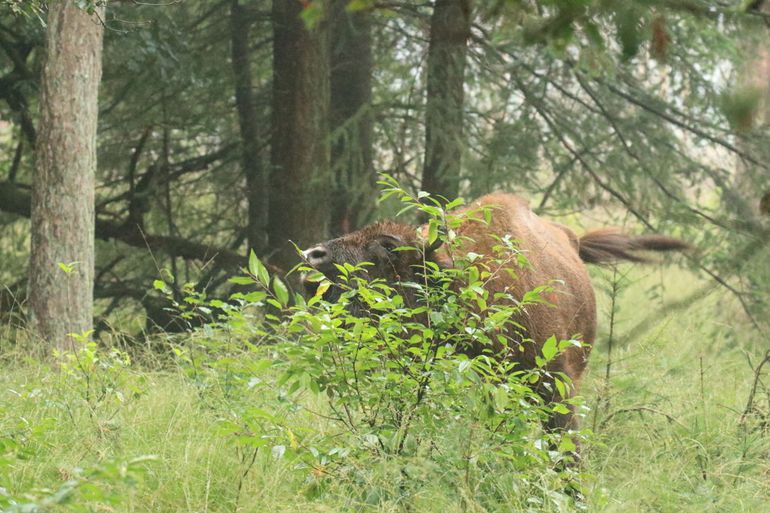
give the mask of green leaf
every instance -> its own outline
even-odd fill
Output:
[[[374,0],[350,0],[346,6],[346,10],[350,12],[354,12],[368,9],[374,6]]]
[[[468,280],[469,284],[473,284],[479,281],[479,271],[477,267],[476,266],[472,266],[468,268]]]
[[[67,264],[68,263],[59,262],[57,264],[60,269],[61,270],[66,273],[69,274],[73,273],[75,271],[75,267],[77,263],[78,262],[74,262]]]
[[[555,337],[556,336],[552,336],[544,342],[542,349],[542,353],[546,361],[550,361],[555,357],[558,352],[558,343]]]
[[[262,262],[258,259],[253,250],[249,254],[249,271],[252,275],[256,276],[259,281],[263,286],[268,287],[269,285],[269,274],[266,268]]]
[[[565,385],[563,381],[559,379],[554,379],[554,383],[559,393],[559,394],[562,398],[566,398],[567,396],[567,390]]]
[[[228,281],[230,283],[241,285],[250,285],[254,283],[254,281],[252,278],[243,276],[239,276],[235,277],[231,277]]]
[[[396,217],[398,217],[409,211],[413,209],[418,205],[415,204],[408,204],[400,210],[396,215]]]
[[[462,198],[458,198],[446,204],[445,209],[448,211],[465,204],[465,202]]]
[[[430,245],[434,243],[438,238],[438,220],[434,219],[429,220],[428,233],[428,244]]]
[[[327,280],[323,280],[319,285],[314,295],[317,296],[322,297],[330,287],[331,283]]]
[[[275,293],[276,297],[282,306],[286,307],[288,303],[289,295],[288,289],[286,286],[278,277],[274,277],[273,282],[273,290]]]
[[[310,30],[314,29],[317,24],[324,18],[324,9],[321,2],[317,0],[311,2],[307,2],[300,14],[300,16],[304,22],[307,29]]]

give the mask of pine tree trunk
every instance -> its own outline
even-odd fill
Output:
[[[266,249],[267,207],[268,177],[263,168],[259,149],[260,141],[259,119],[253,89],[249,42],[251,24],[243,7],[238,0],[231,0],[231,46],[236,102],[241,138],[241,167],[246,179],[248,206],[247,235],[248,244],[258,255],[262,255]]]
[[[33,182],[31,221],[31,253],[29,273],[29,310],[31,325],[36,333],[51,346],[63,349],[72,348],[74,340],[67,333],[80,333],[91,329],[93,316],[94,246],[94,183],[96,167],[96,139],[98,108],[98,89],[101,77],[102,40],[104,7],[98,7],[94,16],[76,7],[76,1],[62,0],[50,3],[46,39],[46,59],[41,76],[40,117],[37,144],[37,159]]]
[[[436,0],[431,21],[427,68],[427,93],[425,118],[426,130],[426,142],[422,186],[423,190],[452,200],[458,196],[462,155],[464,143],[463,132],[464,76],[466,62],[467,44],[470,33],[472,0]]]
[[[371,87],[373,65],[370,14],[366,11],[349,12],[345,9],[350,0],[333,0],[331,15],[331,109],[330,116],[332,136],[331,155],[331,166],[335,182],[332,198],[331,227],[332,235],[337,236],[354,230],[369,221],[375,206],[375,187],[376,179],[372,162],[372,136]]]
[[[328,31],[325,21],[321,21],[311,29],[306,28],[300,17],[302,3],[295,0],[273,1],[273,84],[270,191],[269,198],[269,243],[272,253],[270,263],[287,270],[298,260],[289,240],[301,247],[327,238],[330,216],[330,157],[328,137],[329,94]]]

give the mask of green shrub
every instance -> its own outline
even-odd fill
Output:
[[[243,466],[241,474],[245,479],[260,450],[289,463],[302,478],[308,499],[343,498],[342,504],[355,511],[384,504],[413,505],[441,490],[455,489],[455,496],[440,499],[455,504],[475,504],[488,510],[508,511],[514,505],[560,510],[569,506],[580,478],[578,469],[570,464],[578,432],[565,435],[544,432],[540,425],[551,413],[567,413],[564,403],[546,403],[534,390],[537,384],[552,383],[564,397],[570,384],[564,375],[549,376],[545,366],[575,341],[548,340],[543,346],[536,369],[522,369],[496,352],[506,344],[504,330],[516,328],[515,317],[529,303],[538,302],[547,285],[514,302],[490,297],[483,283],[493,275],[527,263],[513,241],[502,238],[492,261],[472,254],[448,270],[426,262],[420,283],[405,284],[418,300],[412,307],[392,284],[367,278],[367,264],[339,266],[343,294],[334,304],[321,299],[324,291],[333,284],[322,281],[314,298],[295,296],[252,255],[247,275],[232,280],[241,285],[253,284],[257,291],[232,296],[239,306],[214,305],[224,312],[219,322],[175,349],[180,361],[210,406],[221,412],[220,432],[230,439]],[[408,208],[419,209],[431,216],[429,236],[452,240],[453,227],[463,219],[394,188]],[[244,312],[252,312],[259,321],[244,339]]]

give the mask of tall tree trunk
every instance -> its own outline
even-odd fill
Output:
[[[356,229],[368,220],[374,209],[376,179],[372,163],[372,136],[371,83],[373,66],[370,15],[368,11],[349,12],[345,9],[350,0],[333,0],[331,15],[331,109],[330,116],[332,136],[331,157],[331,166],[335,181],[334,191],[332,196],[331,231],[333,235],[340,235]]]
[[[297,261],[289,240],[303,248],[327,236],[331,209],[329,202],[331,181],[329,168],[330,158],[328,136],[329,92],[328,31],[325,21],[318,22],[312,29],[306,28],[300,17],[302,3],[298,0],[273,1],[272,13],[274,30],[273,51],[273,85],[270,192],[269,197],[269,243],[272,253],[270,262],[286,270]]]
[[[97,8],[94,16],[77,7],[75,0],[60,0],[49,4],[46,44],[47,54],[41,77],[40,118],[37,142],[37,159],[33,182],[31,217],[32,236],[29,275],[29,311],[33,330],[50,344],[63,349],[71,348],[74,341],[66,334],[84,332],[92,328],[93,308],[94,253],[94,185],[96,165],[96,139],[98,108],[98,91],[102,67],[103,6]]]
[[[267,206],[268,178],[261,164],[259,118],[253,89],[249,42],[251,23],[243,6],[236,0],[231,0],[231,46],[236,102],[241,138],[241,166],[246,179],[248,207],[247,236],[249,247],[259,255],[263,254],[266,248]]]
[[[464,143],[463,132],[464,75],[466,62],[467,42],[470,35],[472,0],[436,0],[431,21],[427,68],[427,92],[425,120],[426,139],[425,156],[422,183],[422,189],[433,194],[437,194],[451,200],[458,196],[462,155]]]

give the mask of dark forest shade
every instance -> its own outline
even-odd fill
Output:
[[[267,203],[269,179],[262,165],[260,151],[260,121],[253,89],[252,70],[249,45],[252,22],[243,6],[236,0],[232,0],[230,15],[232,65],[234,80],[236,105],[241,138],[241,167],[246,179],[246,190],[248,205],[247,234],[248,245],[260,256],[266,250]]]
[[[298,2],[273,2],[273,100],[271,150],[271,165],[268,236],[271,253],[270,261],[280,267],[288,268],[297,260],[289,240],[301,247],[326,236],[329,226],[330,210],[330,185],[328,130],[329,97],[328,26],[324,20],[311,29],[306,28],[300,17],[302,4]]]
[[[450,200],[458,197],[462,154],[464,145],[463,131],[464,77],[466,64],[467,44],[470,33],[472,0],[437,0],[432,14],[429,43],[425,121],[426,130],[425,157],[422,184],[422,189],[433,194],[441,195]]]
[[[332,198],[331,235],[340,235],[356,229],[369,218],[375,206],[375,175],[372,163],[372,123],[371,100],[373,63],[370,12],[366,11],[346,11],[348,0],[334,0],[331,12],[331,45],[330,49],[331,95],[330,121],[331,125],[331,166],[335,182]]]

